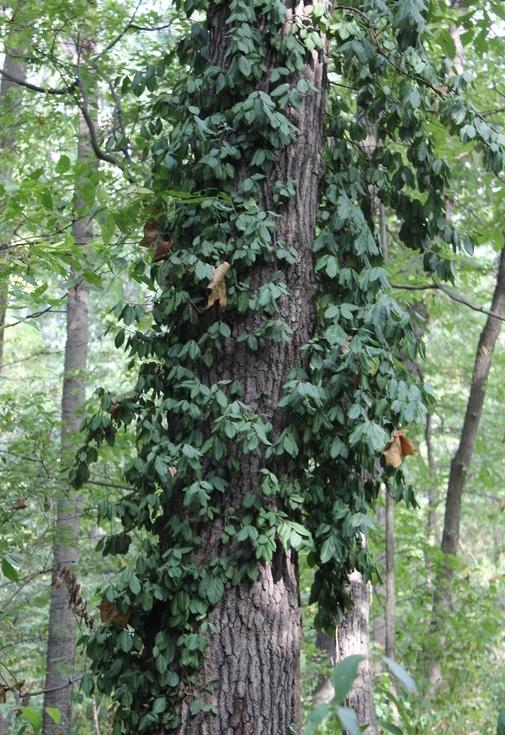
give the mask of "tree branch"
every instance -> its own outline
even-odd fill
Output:
[[[452,291],[445,286],[435,281],[433,284],[391,284],[391,287],[395,289],[410,290],[440,290],[450,298],[455,301],[462,304],[475,311],[494,318],[501,321],[505,321],[505,317],[504,317],[497,313],[475,305],[464,297]]]
[[[36,92],[49,95],[65,95],[73,92],[78,85],[78,81],[74,80],[70,85],[62,88],[58,88],[42,87],[31,83],[13,76],[1,69],[0,70],[0,74],[10,81],[22,87],[24,87]]]
[[[78,87],[81,93],[81,101],[77,100],[77,103],[87,126],[90,138],[90,142],[95,156],[99,159],[110,163],[121,169],[124,168],[123,164],[115,157],[109,154],[101,148],[98,143],[95,126],[93,121],[89,112],[88,97],[86,90],[79,77],[78,82]]]

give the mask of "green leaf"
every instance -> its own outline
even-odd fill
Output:
[[[337,709],[337,715],[343,728],[346,730],[347,735],[361,735],[361,731],[355,711],[349,708],[342,707],[338,706]]]
[[[133,594],[137,595],[140,593],[141,589],[141,585],[139,579],[134,575],[132,575],[129,582],[129,586]]]
[[[413,693],[417,693],[417,688],[414,680],[397,662],[392,659],[388,657],[384,657],[384,661],[391,672],[403,685],[409,692]]]
[[[95,185],[89,180],[79,185],[79,193],[84,203],[87,207],[91,207],[95,200],[96,190]]]
[[[364,657],[359,655],[353,655],[345,658],[340,662],[336,666],[331,673],[331,677],[335,691],[335,701],[342,703],[350,691],[357,676],[358,668]]]
[[[403,731],[398,727],[392,723],[386,722],[385,720],[379,719],[378,721],[380,725],[385,731],[390,733],[393,735],[404,735]]]
[[[500,711],[498,718],[497,727],[497,731],[496,735],[505,735],[505,709]]]
[[[116,225],[114,215],[110,212],[109,212],[103,222],[100,223],[102,238],[104,244],[107,245],[110,243],[114,234]]]
[[[250,77],[252,71],[252,67],[251,63],[247,57],[241,56],[238,63],[239,68],[242,75],[246,77]]]
[[[193,699],[190,704],[190,713],[194,716],[199,713],[202,709],[202,702],[198,699]]]
[[[61,721],[61,713],[59,709],[58,708],[50,707],[46,707],[46,711],[48,715],[53,721],[56,725],[59,725]]]
[[[161,713],[165,711],[167,706],[167,702],[166,697],[162,696],[155,699],[152,709],[152,713],[156,715]]]
[[[206,595],[209,602],[213,605],[217,604],[222,597],[224,593],[224,586],[223,582],[219,577],[215,577],[211,576],[207,581],[206,590]]]
[[[127,654],[131,650],[133,642],[131,634],[127,630],[122,630],[119,636],[118,640],[120,649]]]
[[[335,540],[333,536],[329,536],[323,543],[321,547],[320,558],[322,564],[326,563],[332,559],[335,553],[336,549],[336,545]]]
[[[7,555],[3,557],[1,564],[2,572],[5,577],[11,581],[15,582],[19,582],[19,575],[13,563],[13,560]]]
[[[87,672],[84,675],[81,681],[80,686],[81,690],[87,695],[89,696],[93,693],[94,689],[94,682],[93,678],[91,674]]]
[[[32,725],[34,732],[37,733],[40,731],[42,724],[42,716],[40,712],[32,707],[22,707],[20,710],[20,716]]]
[[[66,155],[61,155],[56,165],[55,169],[56,173],[62,174],[66,172],[70,169],[71,163],[70,158]]]
[[[331,703],[324,703],[315,708],[309,713],[306,724],[303,731],[303,735],[314,735],[318,730],[320,726],[330,713],[332,707]]]

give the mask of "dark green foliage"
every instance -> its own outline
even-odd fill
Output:
[[[119,427],[135,424],[137,454],[124,473],[133,490],[116,503],[102,502],[100,516],[119,520],[122,530],[101,543],[104,554],[126,554],[134,549],[135,563],[126,567],[104,591],[104,598],[128,617],[128,629],[109,621],[87,639],[97,687],[118,702],[114,732],[146,732],[177,726],[177,705],[198,669],[206,643],[207,613],[224,595],[226,586],[257,577],[258,564],[271,561],[277,545],[308,550],[308,561],[317,570],[311,598],[319,604],[318,623],[332,627],[346,604],[346,578],[355,567],[369,577],[374,568],[363,541],[369,526],[368,514],[383,481],[395,498],[415,503],[402,472],[384,469],[381,453],[393,430],[422,418],[427,397],[403,367],[401,355],[415,356],[418,346],[412,331],[411,316],[391,295],[376,231],[377,200],[396,214],[401,241],[424,254],[425,269],[451,279],[451,252],[472,244],[447,221],[445,208],[446,164],[436,156],[428,122],[434,115],[466,139],[477,140],[491,169],[502,167],[503,155],[494,131],[463,101],[459,76],[446,85],[443,68],[435,72],[424,57],[421,35],[428,19],[426,3],[416,0],[394,3],[393,12],[382,2],[361,2],[328,18],[323,6],[315,6],[312,25],[293,26],[289,34],[280,34],[285,6],[277,0],[231,0],[226,68],[207,65],[207,31],[198,21],[180,47],[180,62],[190,70],[173,95],[163,94],[153,103],[152,188],[160,198],[167,189],[178,193],[170,221],[162,223],[174,245],[167,260],[136,272],[156,293],[149,332],[134,329],[145,313],[127,305],[120,314],[124,325],[115,338],[141,366],[132,393],[116,400],[101,390],[101,412],[87,423],[89,443],[81,450],[73,481],[85,483],[99,443],[113,444]],[[329,37],[331,78],[338,92],[330,91],[325,129],[325,164],[314,256],[318,277],[317,328],[304,350],[307,368],[292,371],[280,404],[286,411],[285,429],[279,434],[244,402],[244,385],[227,379],[211,380],[212,371],[232,343],[245,342],[252,354],[270,341],[290,340],[290,327],[279,317],[279,303],[287,293],[284,273],[299,256],[275,238],[277,212],[294,192],[297,181],[276,181],[271,208],[265,208],[260,188],[275,159],[297,136],[290,114],[312,90],[299,73],[312,49],[323,50],[322,31]],[[241,508],[227,506],[230,473],[252,452],[261,464],[262,483],[245,494]],[[224,262],[232,264],[226,276],[228,307],[205,309],[212,270]],[[202,549],[206,524],[224,512],[220,557],[208,558]],[[260,316],[256,332],[237,331],[230,317],[254,311]],[[270,263],[271,281],[252,287],[252,267]],[[275,51],[280,62],[262,89],[268,51]],[[155,73],[149,70],[132,81],[134,92],[141,93]],[[205,3],[185,2],[186,12],[207,7]],[[194,714],[206,706],[195,700]],[[249,175],[237,180],[238,167]]]

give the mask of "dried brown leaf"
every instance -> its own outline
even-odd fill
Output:
[[[166,240],[162,240],[156,245],[153,257],[153,262],[159,262],[167,259],[171,252],[173,244],[172,241]]]
[[[415,453],[414,447],[410,441],[405,435],[408,429],[401,429],[393,432],[390,440],[384,449],[383,452],[387,466],[397,468],[401,465],[405,457]]]
[[[226,289],[225,276],[231,265],[225,261],[217,267],[213,269],[213,277],[207,288],[212,290],[208,298],[207,309],[211,307],[217,302],[221,308],[225,308],[227,304],[227,293]]]
[[[152,220],[145,223],[144,228],[143,234],[143,238],[140,242],[141,247],[150,247],[154,245],[155,241],[159,234],[159,226],[157,222]]]
[[[121,613],[117,608],[116,605],[104,599],[99,606],[100,618],[103,623],[113,622],[124,628],[128,625],[129,614]]]

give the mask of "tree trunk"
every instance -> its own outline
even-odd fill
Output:
[[[7,250],[0,252],[0,376],[2,371],[4,356],[5,326],[8,299],[9,283],[8,275],[6,271],[7,261]],[[16,50],[7,50],[5,55],[3,69],[9,76],[13,76],[21,81],[26,78],[26,63]],[[2,76],[0,80],[0,111],[2,115],[16,109],[17,103],[12,92],[18,85]],[[5,151],[14,148],[15,143],[14,126],[10,130],[6,130],[0,137],[0,150]],[[0,735],[6,735],[10,718],[4,718],[0,713]],[[8,165],[2,167],[2,176],[8,176]],[[7,245],[7,241],[0,244]]]
[[[428,542],[431,545],[435,545],[436,529],[436,507],[438,499],[436,484],[436,464],[433,452],[433,417],[431,413],[428,413],[426,418],[425,437],[427,452],[429,475],[428,502],[427,532]]]
[[[384,584],[378,582],[377,584],[373,585],[372,592],[373,598],[377,599],[379,610],[371,625],[371,637],[374,643],[378,645],[385,652],[386,620],[385,612],[387,603],[386,598],[386,589]],[[376,511],[376,518],[375,520],[377,527],[381,532],[381,539],[386,537],[386,514],[385,505],[378,504]],[[376,563],[381,570],[386,568],[386,547],[384,542],[376,556]],[[384,498],[387,494],[387,489],[382,482],[379,492],[384,493]],[[376,671],[381,671],[382,667],[379,663]]]
[[[243,582],[227,589],[221,601],[210,613],[209,620],[212,627],[202,668],[191,694],[214,705],[215,714],[190,716],[189,696],[182,706],[178,735],[286,735],[300,731],[299,692],[300,611],[296,553],[285,551],[279,544],[272,561],[259,566],[259,578],[254,584]],[[232,313],[227,317],[234,339],[227,345],[221,363],[202,376],[208,385],[223,379],[239,380],[245,389],[244,402],[253,413],[271,422],[274,434],[280,434],[285,427],[286,413],[277,406],[290,369],[304,363],[300,350],[310,337],[314,326],[314,300],[316,285],[312,255],[318,199],[322,121],[325,98],[325,62],[322,53],[310,52],[300,76],[309,80],[316,90],[307,94],[301,107],[289,113],[299,132],[295,141],[280,153],[263,187],[264,208],[272,209],[273,186],[276,180],[296,182],[296,193],[279,211],[275,237],[298,252],[298,261],[292,265],[257,263],[248,272],[254,289],[270,281],[274,270],[281,270],[289,293],[281,300],[279,317],[291,326],[293,333],[290,342],[267,341],[263,350],[252,351],[235,339],[241,334],[254,331],[269,316],[251,311],[245,317]],[[225,502],[242,514],[242,497],[260,484],[261,458],[252,455],[240,455],[240,466],[231,476],[230,493]],[[211,4],[208,14],[210,35],[209,64],[225,67],[226,24],[230,3]],[[207,555],[217,554],[222,519],[216,518],[205,532],[201,545]],[[286,30],[294,17],[303,17],[311,8],[303,3],[286,1]],[[276,53],[272,50],[264,77],[258,84],[259,90],[276,64]],[[240,181],[248,174],[243,166],[238,175]],[[275,472],[281,476],[284,470],[277,463]]]
[[[81,499],[78,493],[66,488],[58,499],[53,554],[53,569],[48,634],[44,705],[43,735],[64,735],[69,732],[71,720],[71,699],[73,686],[76,628],[75,614],[70,605],[70,598],[73,576],[79,557],[78,541],[80,529]],[[77,274],[73,274],[73,285],[68,289],[66,342],[65,346],[62,406],[61,464],[64,477],[68,467],[72,464],[75,447],[75,436],[79,429],[81,421],[80,412],[85,400],[86,370],[89,330],[88,319],[89,292],[85,283]],[[72,230],[76,243],[85,250],[92,239],[92,219],[78,214]],[[85,122],[80,115],[79,124],[78,157],[80,161],[94,160]],[[57,708],[62,716],[59,726],[47,715],[46,707]],[[84,203],[76,192],[75,211],[81,214]]]
[[[373,694],[373,690],[369,652],[369,625],[370,587],[359,572],[355,571],[349,576],[349,586],[348,591],[353,603],[353,608],[347,612],[337,629],[337,657],[339,661],[350,655],[362,655],[365,659],[360,665],[356,679],[346,701],[346,706],[355,710],[360,726],[368,725],[366,731],[367,735],[378,735]]]
[[[467,474],[473,454],[485,397],[485,385],[490,369],[494,350],[501,328],[501,320],[489,315],[479,338],[469,396],[458,448],[451,463],[446,497],[444,522],[441,547],[445,557],[436,575],[433,586],[433,600],[431,624],[431,630],[437,635],[444,612],[452,610],[451,586],[453,574],[453,558],[457,554],[460,534],[461,504]],[[490,312],[502,318],[505,314],[505,246],[500,255],[495,288]],[[430,695],[435,694],[442,679],[440,660],[437,654],[430,651],[427,663],[427,675]],[[444,641],[438,641],[437,652]]]
[[[333,667],[336,663],[336,635],[330,635],[322,631],[318,631],[316,635],[316,646],[320,652],[324,654],[326,661]],[[313,695],[313,702],[314,706],[330,703],[334,696],[335,692],[332,680],[329,676],[322,676],[317,683]]]
[[[452,565],[449,557],[457,554],[460,534],[461,502],[467,474],[472,459],[485,397],[485,387],[491,366],[494,351],[501,328],[501,320],[489,315],[480,336],[474,366],[469,396],[458,448],[451,462],[446,499],[445,512],[441,549],[448,557],[438,576],[435,592],[436,602],[447,609],[451,607],[450,587],[453,574]],[[505,313],[505,247],[500,253],[496,283],[490,311],[503,319]]]
[[[7,258],[7,250],[0,252],[0,374],[3,364],[5,329],[5,322],[9,287],[8,276],[5,272]],[[19,50],[14,49],[6,51],[3,68],[3,72],[23,82],[26,78],[26,63]],[[1,75],[0,84],[0,110],[3,116],[10,111],[15,119],[17,102],[12,93],[18,84]],[[14,125],[10,129],[5,131],[0,137],[0,150],[4,152],[14,148],[16,140],[16,131]],[[2,166],[2,176],[8,175],[8,169]],[[8,242],[4,242],[0,245],[8,245]]]
[[[386,602],[385,625],[385,652],[388,657],[394,658],[395,650],[395,512],[394,501],[390,494],[386,490],[385,536],[386,556]]]
[[[362,655],[364,659],[359,668],[358,675],[346,700],[346,705],[355,711],[360,725],[367,726],[366,731],[367,735],[377,735],[378,733],[373,695],[373,684],[370,657],[370,648],[369,644],[370,632],[369,620],[371,596],[371,585],[364,580],[361,574],[356,570],[349,575],[348,591],[352,604],[337,627],[337,661],[351,655]],[[373,215],[378,224],[379,242],[383,259],[388,256],[388,245],[385,210],[377,196],[377,188],[372,186],[370,190]],[[367,129],[367,136],[361,146],[365,156],[371,158],[377,147],[377,129],[358,109],[358,117]],[[386,636],[387,634],[387,615],[386,617]],[[386,599],[386,611],[389,604]],[[386,537],[387,535],[387,519],[386,521]],[[388,494],[386,490],[386,504]]]

